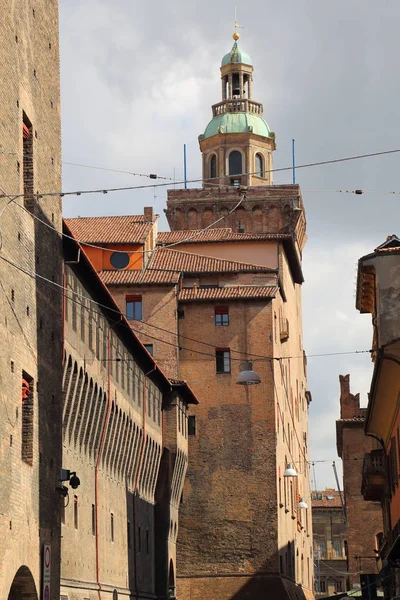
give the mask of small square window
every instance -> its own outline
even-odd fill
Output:
[[[138,295],[127,295],[126,298],[126,316],[128,320],[142,320],[142,296]]]
[[[230,373],[230,349],[216,349],[216,374]]]
[[[184,311],[185,310],[178,310],[177,313],[178,319],[183,319],[185,318]]]
[[[153,356],[153,344],[144,344],[144,346],[150,355]]]
[[[196,434],[196,416],[190,415],[188,418],[188,435],[193,436],[197,435]]]
[[[215,307],[215,325],[218,326],[228,326],[229,324],[229,308],[227,307]]]

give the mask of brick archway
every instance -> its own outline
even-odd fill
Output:
[[[12,583],[8,597],[8,600],[38,600],[38,597],[34,580],[31,572],[27,566],[21,566],[16,573]]]

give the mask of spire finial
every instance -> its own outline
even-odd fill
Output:
[[[235,31],[233,35],[232,36],[235,41],[237,41],[240,37],[240,36],[237,30],[240,28],[244,28],[237,23],[237,18],[236,7],[235,5],[234,14],[234,23]]]

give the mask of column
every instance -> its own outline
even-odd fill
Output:
[[[241,71],[239,74],[239,82],[240,94],[240,98],[242,98],[244,97],[244,93],[243,86],[244,88],[243,74]]]
[[[248,96],[250,100],[252,97],[252,74],[249,74],[248,85]]]
[[[222,79],[222,99],[223,101],[226,100],[226,80],[225,75]]]

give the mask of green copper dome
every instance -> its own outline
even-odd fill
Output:
[[[205,130],[203,139],[209,138],[220,133],[251,133],[265,137],[273,137],[267,123],[261,116],[239,111],[238,113],[226,113],[216,116],[210,121]]]
[[[229,64],[236,63],[241,64],[252,65],[252,60],[248,54],[240,50],[236,40],[231,51],[223,57],[221,64],[221,68],[222,67]]]

